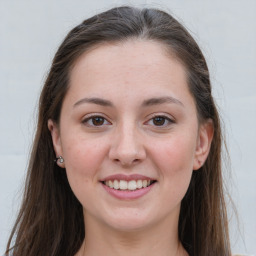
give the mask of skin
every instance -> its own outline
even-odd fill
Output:
[[[63,103],[59,126],[49,119],[48,126],[51,132],[56,155],[64,157],[65,163],[57,163],[66,170],[70,185],[74,193],[83,206],[86,231],[86,238],[77,255],[188,255],[178,240],[178,220],[181,201],[187,191],[193,170],[199,169],[206,159],[208,154],[213,133],[213,129],[210,121],[199,124],[194,100],[188,89],[184,66],[175,59],[167,55],[158,42],[133,40],[123,43],[102,45],[82,55],[76,62],[71,72],[70,81],[70,86]],[[100,181],[112,174],[139,174],[147,176],[157,181],[149,192],[138,199],[128,200],[118,199],[107,193]],[[101,105],[96,102],[87,102],[85,99],[97,98],[107,100],[112,106]],[[144,104],[150,99],[171,97],[171,99],[156,103],[151,100],[151,104]],[[100,116],[98,123],[91,116]],[[156,116],[160,117],[160,122],[157,122]]]

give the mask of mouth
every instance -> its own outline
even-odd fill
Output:
[[[134,191],[143,189],[149,187],[157,181],[155,180],[146,179],[130,180],[119,180],[115,179],[113,180],[109,180],[101,181],[104,185],[112,189],[122,191]]]
[[[137,174],[126,175],[122,174],[117,174],[106,177],[100,181],[103,187],[107,193],[116,198],[122,200],[133,200],[138,199],[149,193],[157,182],[157,180],[143,175]]]

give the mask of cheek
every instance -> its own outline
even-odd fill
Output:
[[[107,148],[105,143],[103,141],[99,142],[96,140],[91,140],[87,138],[83,138],[82,136],[77,136],[74,138],[70,138],[66,137],[65,141],[63,141],[63,156],[65,160],[65,165],[68,178],[70,184],[72,188],[76,188],[81,185],[86,188],[87,183],[93,184],[97,182],[97,175],[99,172],[100,167],[106,155]]]
[[[182,199],[186,192],[190,182],[193,169],[193,164],[195,149],[195,139],[183,136],[181,137],[177,137],[161,143],[155,143],[152,155],[154,155],[154,161],[159,171],[159,175],[163,181],[165,191],[168,191],[167,194],[172,196],[172,198],[176,198],[178,201]]]
[[[163,165],[164,169],[165,169],[176,172],[180,172],[184,171],[188,168],[191,172],[192,170],[195,151],[195,139],[190,138],[186,138],[184,135],[184,137],[172,138],[161,143],[154,144],[154,149],[155,154],[154,154],[156,159],[159,164]]]

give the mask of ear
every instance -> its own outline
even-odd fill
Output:
[[[207,158],[208,155],[210,150],[212,140],[214,132],[213,123],[211,119],[208,119],[208,120],[200,125],[198,135],[197,141],[197,145],[194,159],[193,170],[197,170],[201,167],[202,167]]]
[[[60,156],[63,156],[61,140],[60,135],[60,131],[58,126],[53,120],[49,119],[48,122],[48,128],[51,134],[52,140],[53,145],[56,156],[56,158]],[[57,160],[57,164],[61,167],[64,168],[65,166],[65,164],[58,161]]]

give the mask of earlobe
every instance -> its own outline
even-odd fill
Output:
[[[214,132],[213,123],[211,119],[208,120],[200,125],[196,150],[194,160],[193,170],[197,170],[201,167],[202,167],[207,158],[210,151],[211,144],[213,137]]]
[[[49,119],[48,122],[48,128],[51,134],[52,140],[53,145],[56,156],[56,158],[57,158],[61,157],[63,159],[61,156],[63,155],[62,152],[62,147],[61,143],[59,127],[58,126],[53,120]],[[59,161],[56,161],[56,162],[60,167],[64,167],[64,160],[63,162]]]

